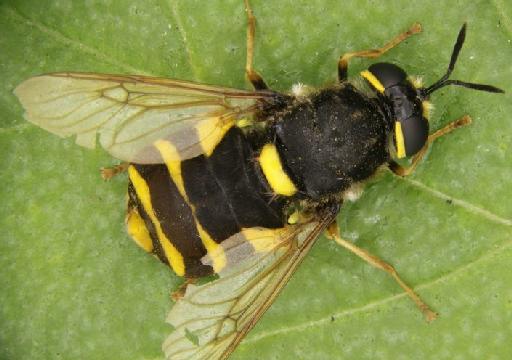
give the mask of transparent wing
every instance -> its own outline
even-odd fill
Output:
[[[97,141],[113,156],[125,161],[145,164],[162,163],[162,156],[152,145],[159,140],[169,141],[173,146],[173,155],[166,154],[168,160],[181,160],[211,151],[227,130],[238,119],[252,114],[258,100],[275,96],[273,92],[254,92],[224,88],[168,79],[140,76],[128,76],[85,73],[53,73],[28,79],[17,87],[14,92],[24,106],[26,119],[48,131],[63,137],[76,135],[76,142],[82,146],[94,148]]]
[[[174,306],[166,319],[175,329],[162,345],[167,360],[190,359],[226,359],[248,332],[249,332],[272,303],[325,227],[333,221],[335,215],[328,215],[321,220],[302,225],[289,226],[279,230],[274,230],[274,239],[268,239],[268,231],[261,231],[265,239],[260,242],[269,242],[258,252],[220,273],[218,279],[201,286],[189,285],[184,296]],[[235,245],[232,249],[239,248]]]

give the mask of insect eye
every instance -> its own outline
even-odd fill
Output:
[[[368,69],[379,81],[385,89],[389,88],[405,81],[407,77],[407,75],[404,70],[397,66],[393,64],[387,63],[377,63],[371,65]]]
[[[429,130],[429,125],[427,120],[420,116],[412,116],[405,120],[395,122],[395,143],[398,158],[401,158],[411,156],[417,153],[425,144],[428,138]]]

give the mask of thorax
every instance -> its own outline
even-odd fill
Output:
[[[355,183],[367,179],[383,164],[389,160],[388,147],[392,124],[387,106],[380,98],[372,97],[348,82],[340,85],[322,90],[308,97],[297,98],[271,117],[268,130],[270,139],[274,143],[281,160],[283,169],[298,189],[296,196],[315,200],[341,193]]]

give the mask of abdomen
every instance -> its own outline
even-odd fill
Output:
[[[226,134],[210,156],[203,155],[180,162],[173,162],[160,165],[129,165],[129,201],[127,221],[128,231],[135,241],[147,251],[153,253],[163,262],[170,265],[179,276],[200,277],[220,271],[226,264],[226,258],[222,256],[222,249],[219,244],[244,229],[254,227],[279,228],[284,226],[284,202],[274,197],[268,186],[255,158],[255,148],[238,127],[233,127]],[[201,258],[210,252],[215,252],[213,266],[205,265],[201,262]]]

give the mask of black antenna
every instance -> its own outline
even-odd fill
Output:
[[[447,80],[453,71],[456,62],[458,58],[459,53],[465,40],[466,30],[466,23],[464,23],[459,33],[455,44],[452,53],[450,62],[447,70],[445,74],[436,82],[421,92],[423,97],[427,97],[429,95],[433,92],[445,86],[450,85],[460,86],[477,90],[489,92],[494,93],[505,93],[502,89],[489,85],[471,83],[458,80]]]

